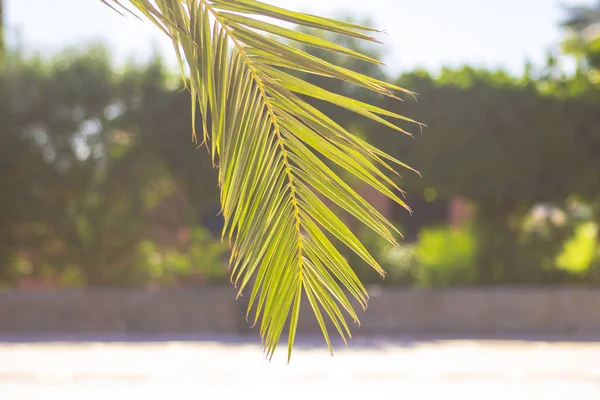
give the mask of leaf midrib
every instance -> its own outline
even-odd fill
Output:
[[[259,94],[263,99],[268,112],[268,116],[277,138],[277,142],[281,150],[284,166],[288,180],[288,185],[292,202],[294,213],[295,224],[298,237],[299,267],[299,278],[302,286],[303,276],[303,240],[301,228],[301,224],[300,211],[294,184],[294,179],[286,148],[279,129],[278,117],[274,113],[273,107],[267,95],[263,81],[259,76],[255,67],[242,46],[224,20],[214,8],[207,0],[200,0],[227,33],[242,58],[249,69],[253,79],[256,83],[259,89]]]

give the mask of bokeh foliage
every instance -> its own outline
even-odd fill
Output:
[[[195,232],[205,239],[197,240],[197,248],[214,248],[219,241],[206,241],[203,216],[212,216],[212,231],[219,232],[217,176],[205,149],[196,149],[190,139],[189,97],[176,73],[167,72],[158,58],[145,65],[113,68],[107,49],[93,46],[82,52],[66,52],[49,59],[23,58],[14,52],[8,55],[0,80],[0,280],[14,283],[25,277],[49,277],[68,285],[120,285],[175,284],[224,279],[226,272],[194,261],[188,250]],[[392,79],[386,69],[348,58],[334,60],[366,74],[393,81],[418,93],[417,101],[408,95],[400,104],[379,100],[379,105],[428,123],[422,133],[412,127],[415,139],[405,137],[338,108],[312,99],[312,103],[337,121],[419,170],[423,177],[403,172],[403,184],[414,215],[401,210],[393,216],[406,238],[399,250],[388,246],[364,233],[358,233],[389,273],[385,282],[347,254],[362,280],[367,283],[425,286],[480,284],[527,284],[596,283],[600,279],[597,228],[600,221],[600,88],[589,64],[572,75],[559,70],[553,60],[519,78],[500,72],[471,69],[445,70],[437,76],[418,70]],[[441,227],[447,222],[447,205],[456,196],[468,198],[476,212],[471,224],[458,232]],[[352,92],[351,87],[314,76],[311,82],[340,93],[360,98],[368,93]],[[378,58],[378,47],[357,49]],[[442,257],[444,246],[463,255]],[[156,270],[159,257],[162,272],[148,272],[151,263]],[[454,247],[453,240],[464,244],[462,253]],[[541,203],[548,214],[535,211]],[[351,48],[358,45],[352,41],[343,44]]]

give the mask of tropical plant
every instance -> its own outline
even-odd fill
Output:
[[[291,356],[302,296],[307,297],[331,352],[331,345],[324,316],[328,316],[344,341],[351,336],[343,310],[355,321],[359,319],[347,295],[353,296],[364,309],[368,298],[365,288],[331,240],[338,240],[352,250],[383,276],[384,271],[352,232],[322,199],[328,199],[393,244],[399,233],[392,224],[358,194],[348,182],[329,165],[334,164],[408,209],[398,194],[400,190],[389,175],[395,172],[393,166],[408,166],[351,133],[305,101],[304,96],[318,98],[404,133],[389,119],[414,121],[364,102],[331,92],[296,76],[297,72],[328,77],[395,99],[397,92],[412,93],[399,87],[336,65],[292,46],[288,40],[378,64],[377,60],[317,36],[265,21],[265,16],[270,19],[374,42],[373,29],[354,24],[292,11],[251,0],[100,0],[118,11],[142,14],[172,39],[182,71],[189,70],[189,91],[202,118],[202,142],[211,152],[213,163],[217,163],[222,211],[225,221],[223,235],[231,244],[231,279],[241,293],[254,278],[247,314],[255,307],[254,324],[259,322],[267,357],[272,357],[289,316],[288,361]],[[193,120],[197,108],[193,103]]]

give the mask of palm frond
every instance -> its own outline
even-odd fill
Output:
[[[316,97],[402,132],[391,120],[414,121],[392,112],[317,87],[293,75],[294,70],[334,78],[391,97],[398,91],[411,93],[399,87],[332,64],[293,47],[288,40],[374,62],[378,61],[318,37],[266,22],[265,17],[375,42],[368,33],[375,30],[349,23],[292,11],[250,0],[130,0],[130,4],[172,38],[181,66],[188,65],[190,76],[190,92],[199,106],[203,124],[203,140],[209,142],[213,160],[218,160],[222,210],[225,221],[223,235],[231,244],[232,279],[241,294],[254,276],[255,282],[250,293],[248,315],[254,309],[254,324],[259,323],[267,357],[272,357],[285,325],[289,319],[288,360],[291,355],[302,297],[306,296],[331,350],[326,318],[330,319],[344,341],[351,336],[346,317],[359,320],[348,296],[352,297],[365,309],[367,305],[367,293],[357,276],[331,241],[335,238],[356,253],[383,276],[384,271],[347,226],[323,201],[324,197],[362,222],[391,243],[395,243],[396,228],[318,156],[324,157],[404,207],[409,208],[398,195],[399,189],[386,173],[404,164],[352,134],[304,100],[302,96]],[[123,1],[111,0],[122,7]]]

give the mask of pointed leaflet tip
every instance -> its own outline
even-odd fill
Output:
[[[109,4],[107,0],[100,0],[101,2],[110,8],[114,11],[121,15],[122,17],[126,17],[124,14],[111,5]],[[124,8],[124,7],[115,0],[116,4]]]
[[[132,11],[126,7],[122,4],[121,4],[119,0],[113,0],[111,1],[127,12],[127,13],[132,15],[140,21],[144,21],[141,18]],[[126,18],[127,16],[125,15],[109,4],[107,0],[99,0],[103,3],[121,15]]]
[[[249,127],[253,127],[257,129],[248,129],[252,134],[251,138],[262,137],[262,136],[269,137],[272,132],[271,125],[276,125],[275,116],[272,108],[279,109],[290,112],[293,119],[296,114],[305,115],[306,119],[310,120],[315,118],[315,116],[306,112],[306,108],[299,109],[297,104],[287,100],[284,94],[280,93],[278,87],[272,82],[266,79],[257,69],[263,68],[258,62],[256,65],[252,65],[253,62],[251,57],[244,53],[244,47],[237,42],[236,43],[235,36],[232,40],[236,48],[234,55],[238,52],[241,54],[239,59],[242,66],[248,70],[248,76],[251,76],[248,80],[249,84],[245,85],[244,81],[239,84],[241,90],[247,86],[247,93],[251,93],[253,89],[254,85],[262,90],[263,99],[259,98],[254,101],[264,102],[263,106],[256,108],[258,116],[255,120],[258,121],[255,125],[252,118],[245,119],[241,119],[241,112],[239,115],[240,120],[235,120],[238,118],[237,114],[232,114],[228,123],[228,126],[238,126],[232,122],[238,121],[240,126],[247,124]],[[213,8],[214,6],[217,10],[219,4],[227,5],[227,3],[234,4],[238,7],[241,5],[246,8],[251,8],[258,12],[262,12],[263,15],[269,14],[279,16],[280,18],[295,19],[306,22],[306,24],[319,25],[332,30],[342,31],[346,31],[357,36],[351,29],[346,29],[347,24],[340,23],[340,26],[336,27],[334,23],[328,20],[310,17],[305,15],[292,13],[282,9],[278,9],[262,3],[252,0],[213,0],[207,1],[203,0],[202,3],[204,8],[200,10],[213,13],[216,19],[222,18]],[[282,151],[273,149],[279,149],[274,143],[272,147],[270,141],[265,140],[265,145],[259,145],[264,142],[260,140],[249,139],[245,141],[240,140],[238,146],[237,142],[232,142],[231,149],[231,154],[228,154],[233,161],[239,161],[239,157],[233,157],[239,153],[233,151],[241,149],[245,151],[248,147],[255,152],[250,154],[257,154],[262,150],[266,149],[273,154],[273,159],[275,160],[271,166],[268,162],[272,158],[265,158],[264,164],[273,169],[273,175],[277,175],[277,171],[284,169],[280,165],[279,156]],[[330,353],[333,357],[333,349],[329,340],[323,319],[318,308],[319,303],[325,305],[326,307],[325,311],[331,316],[332,312],[331,306],[337,309],[334,299],[329,300],[329,296],[327,290],[327,285],[322,285],[322,282],[315,277],[313,292],[308,296],[310,296],[309,300],[322,327],[325,338],[328,343]],[[278,316],[272,309],[269,313],[265,312],[263,315],[263,325],[261,328],[261,336],[265,345],[264,351],[265,353],[265,357],[271,361],[276,348],[279,337],[278,335],[281,331],[282,323],[277,322],[275,327],[269,326],[269,323],[264,322],[274,318],[273,315]],[[230,242],[232,241],[231,236],[233,236],[234,247],[238,246],[243,240],[248,239],[252,243],[252,238],[249,239],[243,237],[245,230],[243,222],[246,224],[264,222],[262,219],[252,215],[241,222],[236,221],[236,212],[239,210],[236,208],[232,210],[232,207],[225,207],[228,211],[226,221],[229,221],[230,225]],[[329,68],[325,70],[330,72],[334,75],[338,75],[347,78],[352,82],[360,83],[365,87],[369,88],[380,94],[382,96],[392,94],[392,91],[397,89],[391,85],[374,80],[359,76],[354,78],[341,70]],[[291,155],[299,158],[298,154],[303,154],[301,146],[294,142],[290,145],[286,141],[291,141],[293,136],[297,134],[299,135],[303,134],[307,135],[307,128],[301,124],[299,129],[296,125],[292,125],[292,130],[289,134],[289,138],[285,131],[281,137],[278,131],[278,141],[276,144],[283,143],[279,146],[283,149],[288,148]],[[248,196],[245,186],[239,185],[236,186],[231,184],[231,180],[225,175],[222,182],[222,191],[227,192],[222,195],[222,199],[231,194],[231,198],[241,198],[241,200],[250,200],[246,196]],[[269,45],[276,46],[265,40],[262,42],[253,36],[252,37],[250,32],[246,32],[242,30],[237,30],[235,28],[224,28],[227,36],[246,35],[252,39],[258,45],[266,46],[268,50]],[[240,90],[239,97],[233,89],[231,92],[223,91],[223,96],[228,95],[233,96],[232,99],[231,104],[242,104],[242,103],[238,101],[242,93],[246,93],[246,91]],[[264,129],[257,123],[263,120],[258,109],[269,111],[271,112],[265,116],[265,121],[269,122],[268,129]],[[174,7],[180,7],[185,10],[184,1],[173,1],[163,2],[161,1],[156,3],[170,4]],[[245,167],[249,169],[255,164],[251,164],[246,160],[245,162],[248,163],[244,165],[244,159],[243,158],[236,170],[242,171]],[[288,221],[286,219],[289,215],[288,208],[282,208],[281,210],[274,208],[276,210],[282,215],[282,221]],[[294,174],[297,169],[299,174],[305,171],[301,165],[297,165],[292,161]],[[290,257],[278,256],[277,258],[284,266],[288,264],[284,261],[293,259]],[[306,213],[310,217],[311,208],[303,205],[302,213]],[[283,184],[280,185],[279,181],[275,180],[274,189],[276,193]],[[372,151],[364,145],[366,149],[361,154],[371,155]],[[237,256],[244,257],[244,252],[238,247]],[[262,161],[256,165],[256,175],[260,177],[258,165],[263,165]],[[293,186],[290,178],[289,189],[293,191],[299,185]],[[135,3],[146,4],[152,3],[146,0],[145,0],[133,2]],[[230,68],[225,68],[231,71],[233,76],[237,70],[230,66]],[[260,309],[258,309],[256,319],[253,327],[257,324],[259,316]],[[205,119],[203,119],[203,129],[206,137]],[[281,230],[273,230],[273,232],[288,232],[282,228]],[[215,144],[219,140],[212,140],[213,146],[213,151],[215,148]],[[269,293],[267,299],[270,299],[272,295],[279,295],[280,293],[273,294]],[[326,130],[321,130],[317,129],[317,133],[329,132]],[[319,123],[320,120],[314,120],[315,124],[320,127]],[[169,16],[165,16],[165,20],[168,22],[173,22],[169,20]],[[264,189],[266,192],[270,187],[265,184]],[[309,222],[303,221],[301,229]],[[273,196],[273,199],[280,200],[279,194],[278,196]],[[353,291],[354,282],[352,280],[350,287]],[[210,42],[210,34],[204,42]],[[291,56],[297,55],[295,52],[289,51]],[[288,356],[288,364],[291,356],[291,350]],[[236,281],[236,276],[232,276],[231,280]],[[357,166],[352,168],[358,168],[363,164],[356,164]],[[373,220],[376,227],[380,225],[374,220]],[[211,83],[215,83],[214,81],[209,79],[207,82]],[[327,181],[323,180],[325,190]],[[195,42],[193,44],[196,48],[199,44]],[[252,183],[251,178],[247,178],[251,185]],[[382,226],[381,231],[388,231]],[[263,89],[263,85],[267,85],[267,89]],[[366,302],[362,307],[366,310]],[[249,309],[246,318],[249,319]],[[282,195],[281,198],[285,199],[288,198]],[[268,100],[267,98],[267,94],[271,95]],[[338,192],[332,191],[335,196]],[[214,106],[214,100],[210,105]],[[219,151],[225,148],[219,147]],[[236,254],[235,248],[232,254]],[[247,154],[240,150],[240,154],[242,153]],[[250,104],[249,102],[245,102],[244,104]],[[293,243],[293,239],[288,242]],[[310,59],[309,61],[314,62],[314,60]],[[199,84],[199,87],[205,87]],[[360,203],[358,206],[360,212]],[[360,321],[357,322],[360,327]],[[250,108],[251,111],[256,109]],[[215,135],[218,133],[211,132]],[[287,193],[287,188],[286,191],[281,193]],[[327,302],[322,299],[326,298]],[[341,335],[346,343],[345,338]],[[186,3],[190,4],[193,2],[188,2]],[[207,49],[211,46],[203,48]],[[241,68],[239,72],[243,72]],[[296,154],[292,154],[295,150]],[[263,204],[258,202],[255,204]],[[300,245],[304,242],[300,241]],[[245,253],[246,257],[249,253]],[[368,219],[368,216],[363,217]],[[266,313],[267,318],[264,318]],[[197,3],[195,0],[193,3]],[[323,68],[326,68],[320,64]],[[214,139],[217,136],[213,136]],[[223,146],[221,143],[219,146]],[[256,176],[254,180],[257,180]],[[311,177],[305,177],[308,179]],[[238,292],[238,298],[240,295]],[[362,296],[356,296],[360,298]],[[197,79],[197,77],[192,79]],[[287,286],[291,287],[289,284]],[[374,41],[381,43],[375,40]]]

